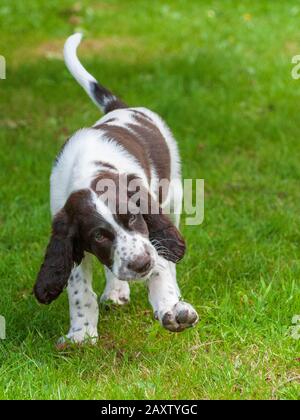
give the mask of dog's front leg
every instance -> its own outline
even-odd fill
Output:
[[[98,336],[97,328],[99,312],[97,300],[97,295],[93,292],[92,285],[92,258],[90,255],[86,255],[80,265],[74,268],[71,274],[68,285],[68,292],[70,311],[70,330],[66,337],[60,338],[58,345],[64,345],[69,340],[76,343],[81,343],[86,341],[94,344],[97,340]]]
[[[130,290],[129,285],[127,281],[122,281],[115,277],[113,273],[109,269],[105,267],[106,283],[105,289],[100,299],[100,303],[107,303],[107,304],[111,303],[115,305],[124,305],[128,303],[130,299]]]
[[[175,264],[167,261],[159,256],[157,264],[152,273],[148,281],[149,299],[154,311],[155,318],[158,319],[163,327],[173,332],[180,332],[187,328],[194,326],[198,321],[198,315],[194,308],[189,304],[180,300],[180,293],[176,279],[176,269]]]

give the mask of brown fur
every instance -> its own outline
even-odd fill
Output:
[[[57,298],[66,286],[72,269],[75,262],[80,263],[83,257],[83,254],[80,247],[74,247],[76,233],[75,229],[71,228],[68,217],[65,211],[61,211],[55,218],[53,222],[51,238],[46,251],[45,258],[38,275],[34,290],[35,295],[39,302],[47,304]]]
[[[113,139],[117,143],[127,150],[140,164],[144,171],[149,181],[150,181],[151,177],[151,163],[149,158],[145,150],[145,146],[140,140],[138,136],[134,134],[126,128],[107,124],[103,123],[96,126],[94,128],[103,130],[108,138]]]
[[[129,124],[129,127],[136,133],[137,133],[143,143],[154,166],[157,173],[159,179],[165,179],[170,180],[170,153],[168,147],[164,138],[157,126],[150,120],[150,118],[143,113],[139,111],[134,111],[134,117],[138,124]]]
[[[149,181],[151,177],[151,166],[153,165],[159,179],[165,179],[170,180],[170,153],[168,147],[164,138],[160,131],[150,118],[143,113],[139,111],[134,110],[133,113],[136,124],[128,124],[128,128],[120,127],[105,123],[97,125],[93,128],[104,130],[107,136],[112,139],[126,149],[140,163],[146,174]],[[160,193],[160,197],[159,201],[162,202],[165,198]]]

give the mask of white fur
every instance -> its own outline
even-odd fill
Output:
[[[97,83],[97,81],[91,74],[87,72],[78,59],[77,54],[77,49],[82,39],[82,33],[75,33],[66,40],[64,47],[64,57],[65,63],[68,69],[73,76],[77,81],[83,88],[92,100],[101,110],[103,112],[105,108],[112,100],[116,99],[113,95],[109,96],[103,98],[103,104],[100,104],[95,98],[91,90],[91,83]]]
[[[68,292],[70,312],[70,319],[71,323],[68,335],[60,339],[59,344],[64,344],[68,340],[78,343],[80,343],[86,340],[91,340],[93,344],[97,341],[98,335],[97,329],[99,310],[98,308],[97,297],[92,288],[92,264],[90,255],[86,255],[80,266],[74,268],[70,277],[68,284]]]
[[[121,281],[116,277],[113,274],[109,269],[105,267],[106,279],[106,286],[100,300],[102,302],[111,302],[118,305],[123,305],[129,302],[130,298],[130,290],[128,282],[124,281]]]

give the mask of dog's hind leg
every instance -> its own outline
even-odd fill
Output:
[[[123,305],[129,302],[130,298],[130,290],[129,285],[127,281],[122,281],[117,278],[113,274],[109,269],[105,268],[106,280],[106,286],[104,291],[100,299],[100,303],[110,303],[118,305]]]
[[[96,343],[98,336],[97,328],[99,311],[97,301],[97,297],[92,288],[92,256],[86,254],[81,264],[73,269],[68,284],[68,292],[70,311],[70,329],[68,334],[60,339],[58,343],[58,347],[63,347],[69,341],[77,343],[81,343],[85,342]]]

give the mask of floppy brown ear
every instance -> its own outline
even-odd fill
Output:
[[[79,264],[83,257],[83,252],[76,242],[75,235],[75,231],[74,227],[70,225],[67,215],[63,209],[54,219],[52,227],[52,234],[46,252],[44,260],[39,272],[34,289],[34,293],[37,299],[40,303],[49,304],[58,297],[66,286],[73,267],[75,262]]]
[[[161,209],[159,209],[159,214],[145,214],[143,215],[148,227],[149,233],[149,237],[151,242],[157,250],[158,254],[162,256],[166,259],[175,263],[179,262],[183,257],[185,253],[186,247],[185,242],[182,236],[178,230],[170,220],[167,216],[162,213]]]

